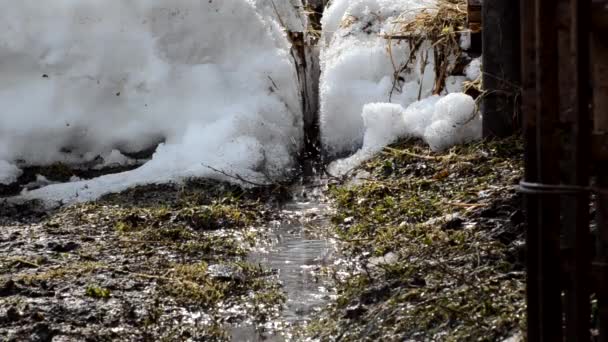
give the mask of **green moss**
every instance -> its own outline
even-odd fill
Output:
[[[86,275],[108,268],[104,263],[94,262],[84,261],[86,262],[76,262],[52,269],[42,270],[32,274],[26,274],[17,278],[25,283],[32,283],[32,282],[67,278],[77,275]]]
[[[106,299],[110,297],[111,296],[111,292],[109,289],[100,287],[95,285],[90,285],[86,287],[85,294],[86,296],[98,299]]]
[[[354,184],[346,183],[332,186],[329,192],[338,210],[331,220],[346,257],[364,268],[338,286],[339,296],[333,306],[309,326],[306,336],[326,340],[339,336],[344,341],[377,340],[437,339],[455,341],[495,340],[504,337],[523,326],[524,308],[524,276],[509,259],[509,247],[498,241],[480,224],[466,225],[451,223],[456,227],[450,228],[448,215],[456,214],[465,221],[481,222],[480,211],[502,205],[511,208],[514,195],[513,185],[520,179],[522,172],[522,142],[516,138],[501,140],[459,146],[442,153],[432,153],[424,146],[410,141],[396,144],[360,167],[370,175]],[[374,266],[368,263],[371,257],[386,255],[394,252],[397,262]],[[500,218],[508,223],[508,212]]]

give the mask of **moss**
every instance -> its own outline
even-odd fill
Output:
[[[108,266],[102,263],[85,261],[86,262],[75,262],[60,267],[39,271],[33,274],[25,274],[17,278],[25,283],[30,283],[38,281],[61,279],[75,276],[76,275],[84,275],[93,273],[100,270],[106,269]]]
[[[424,146],[412,141],[406,141],[390,147],[360,168],[370,174],[362,180],[334,185],[329,192],[338,210],[332,219],[334,232],[341,242],[341,249],[356,266],[352,276],[338,286],[339,298],[325,313],[309,326],[307,336],[324,340],[338,337],[347,341],[374,340],[444,340],[453,341],[496,340],[524,327],[524,278],[518,265],[511,262],[511,241],[497,238],[501,231],[511,229],[515,232],[512,240],[522,239],[522,226],[510,226],[509,215],[515,210],[518,202],[513,187],[522,175],[521,155],[524,148],[518,138],[463,145],[441,153],[432,153]],[[394,254],[397,262],[373,265],[370,258],[388,254]],[[495,211],[493,221],[485,218],[484,211]]]
[[[245,262],[240,262],[221,265],[230,270],[233,274],[218,277],[209,273],[208,264],[204,262],[195,264],[175,264],[169,276],[165,278],[161,291],[164,295],[169,296],[182,303],[204,308],[212,308],[217,306],[218,302],[253,295],[251,299],[253,303],[253,312],[255,320],[262,322],[267,320],[274,316],[285,301],[285,297],[280,287],[272,277],[268,277],[269,273],[261,267]]]
[[[94,285],[88,285],[85,290],[85,294],[86,296],[98,299],[106,299],[110,297],[111,296],[111,292],[109,289],[101,287]]]

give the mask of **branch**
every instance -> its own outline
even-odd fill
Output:
[[[254,186],[261,187],[267,187],[272,185],[274,184],[266,184],[254,182],[243,178],[243,177],[238,174],[230,174],[225,171],[217,169],[209,165],[201,164],[205,167],[215,172],[223,175],[232,179],[234,179]]]

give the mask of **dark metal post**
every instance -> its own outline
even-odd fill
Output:
[[[482,100],[483,128],[484,137],[505,137],[511,135],[517,127],[517,118],[519,109],[516,101],[519,93],[520,63],[519,47],[519,5],[517,1],[509,0],[484,0],[482,10],[483,70],[483,84],[486,92]]]

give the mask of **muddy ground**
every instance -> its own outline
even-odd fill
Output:
[[[229,340],[231,326],[246,323],[260,328],[277,316],[285,296],[271,270],[246,262],[247,251],[261,238],[262,232],[257,228],[275,217],[275,207],[285,194],[278,188],[243,190],[235,186],[202,180],[181,186],[171,185],[147,186],[103,198],[95,202],[48,211],[33,203],[20,206],[2,204],[0,219],[0,339],[10,341],[126,341]]]
[[[288,293],[271,267],[247,261],[254,247],[267,243],[269,222],[282,220],[280,206],[293,195],[285,186],[248,189],[213,181],[192,181],[184,185],[157,185],[137,188],[89,203],[48,210],[33,202],[22,206],[0,203],[0,341],[229,341],[235,326],[253,327],[251,340],[260,340],[281,325]],[[520,334],[524,328],[524,279],[523,216],[515,186],[521,177],[522,142],[516,138],[457,147],[442,153],[432,153],[417,140],[397,143],[346,176],[314,181],[329,199],[333,210],[327,211],[329,221],[312,233],[334,242],[340,257],[315,270],[325,286],[336,286],[337,296],[328,296],[329,305],[320,312],[311,311],[305,324],[291,326],[284,340],[357,341],[494,341]]]

